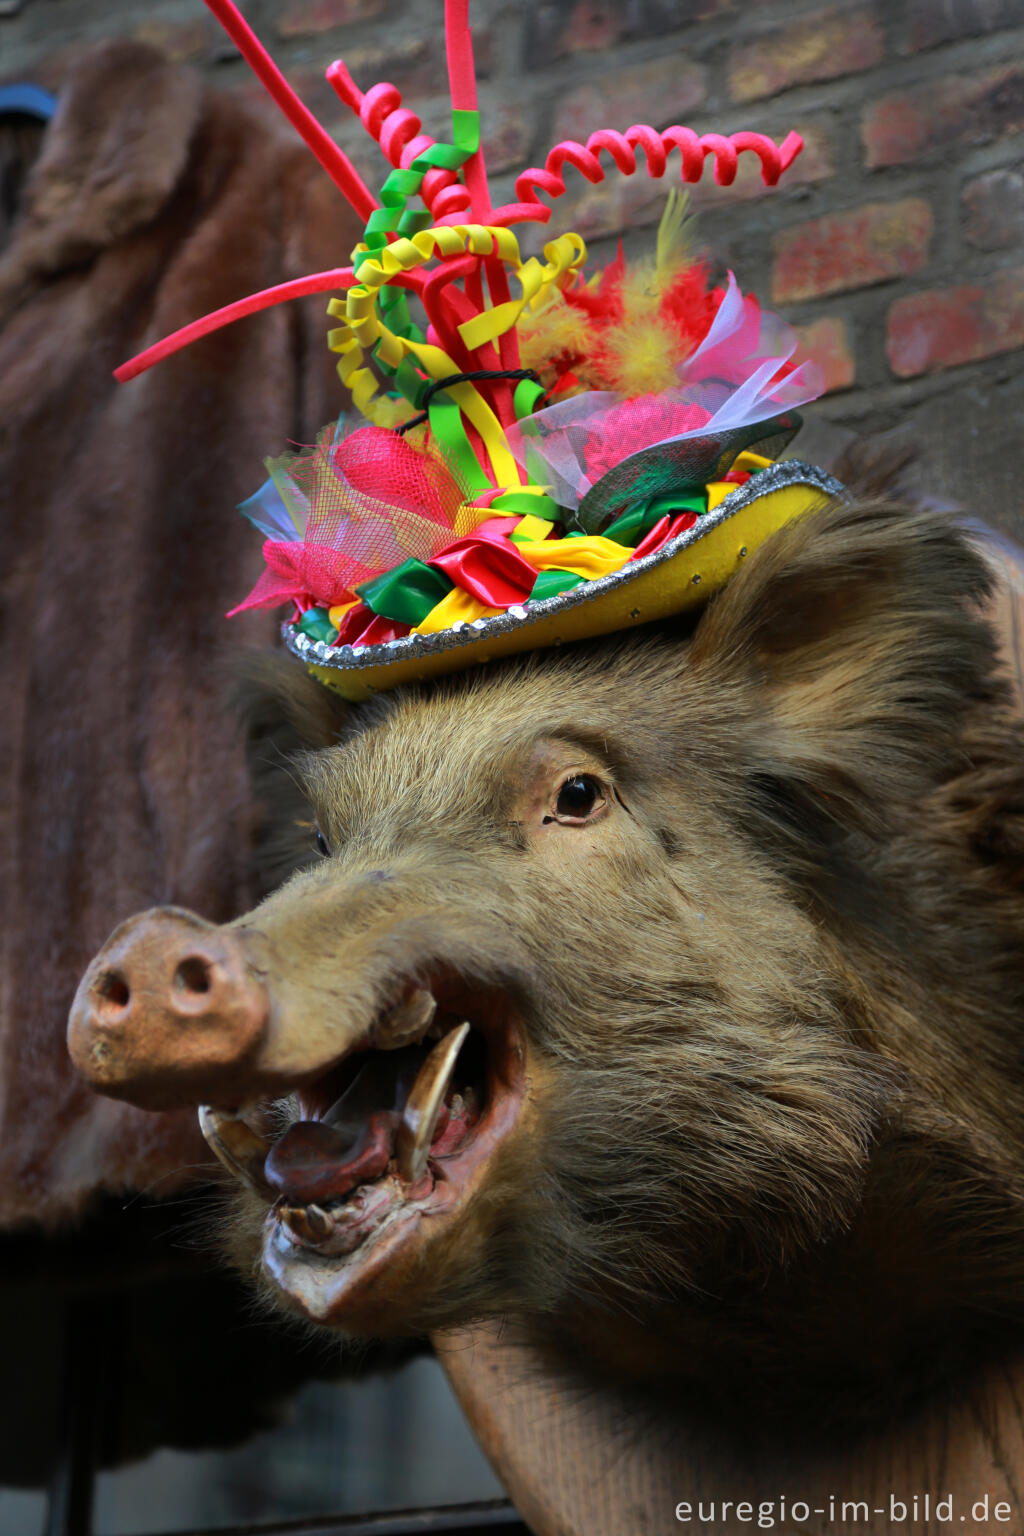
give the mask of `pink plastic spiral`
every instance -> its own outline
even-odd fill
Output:
[[[331,64],[326,73],[328,80],[340,98],[359,118],[365,129],[378,144],[389,163],[396,167],[408,168],[416,158],[437,141],[421,132],[421,120],[414,112],[402,106],[402,96],[394,85],[382,81],[363,94],[356,86],[343,62],[339,60]],[[435,167],[426,172],[420,192],[435,222],[466,213],[470,208],[470,194],[455,172]]]
[[[791,131],[781,145],[761,133],[742,131],[727,137],[713,133],[698,136],[691,128],[673,127],[660,134],[649,125],[633,125],[623,133],[605,128],[590,135],[585,144],[563,140],[548,153],[544,168],[529,168],[516,179],[516,192],[521,201],[494,209],[491,222],[499,226],[524,221],[547,222],[552,210],[540,201],[539,192],[555,198],[567,191],[561,168],[568,162],[591,183],[601,182],[606,174],[598,156],[604,150],[623,174],[632,175],[637,169],[636,150],[643,149],[650,177],[659,178],[665,174],[669,152],[679,149],[682,181],[699,182],[707,155],[715,157],[715,182],[727,186],[735,179],[739,153],[747,149],[759,157],[763,183],[774,186],[804,145],[801,135]]]

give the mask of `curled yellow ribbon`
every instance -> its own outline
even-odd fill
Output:
[[[437,226],[400,239],[371,254],[364,243],[356,247],[352,257],[359,279],[343,300],[331,299],[327,311],[344,323],[328,333],[328,345],[339,355],[338,373],[364,416],[382,426],[381,410],[390,403],[377,398],[379,385],[365,359],[372,348],[387,367],[396,368],[410,354],[429,377],[436,380],[461,371],[442,348],[394,333],[381,319],[376,302],[378,290],[399,273],[422,265],[436,256],[449,257],[465,253],[498,258],[511,267],[521,290],[521,298],[500,305],[459,326],[460,337],[471,350],[504,334],[513,327],[526,306],[535,307],[547,290],[581,265],[587,254],[581,237],[567,233],[544,247],[545,264],[533,256],[523,264],[515,236],[508,229],[479,225]],[[469,382],[448,386],[448,393],[482,438],[497,485],[519,487],[518,467],[508,448],[500,422],[477,389]]]

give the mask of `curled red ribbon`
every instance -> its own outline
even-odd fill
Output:
[[[631,554],[630,560],[634,561],[654,552],[691,527],[697,522],[697,514],[691,511],[687,511],[672,517],[667,514],[657,522]]]
[[[453,582],[486,606],[503,609],[524,601],[533,589],[538,573],[518,552],[513,544],[502,538],[487,537],[481,538],[474,535],[457,541],[428,562],[446,573]]]
[[[377,615],[363,603],[359,603],[343,616],[336,640],[332,641],[332,646],[353,645],[364,646],[381,643],[407,635],[410,631],[410,626]]]

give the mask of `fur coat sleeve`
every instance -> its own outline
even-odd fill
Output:
[[[73,1076],[63,1047],[67,1012],[81,970],[116,923],[143,906],[180,902],[219,922],[247,907],[246,788],[239,734],[220,701],[232,651],[272,640],[275,618],[256,614],[225,623],[224,612],[246,594],[260,569],[260,538],[233,508],[263,480],[262,458],[312,436],[343,404],[325,341],[325,299],[279,308],[221,331],[127,386],[110,377],[117,363],[192,318],[269,284],[343,262],[359,234],[353,215],[288,127],[132,43],[111,41],[83,56],[68,75],[0,262],[0,575],[3,597],[0,784],[0,1227],[62,1224],[99,1192],[145,1188],[161,1196],[208,1169],[209,1157],[190,1114],[154,1115],[94,1097]]]

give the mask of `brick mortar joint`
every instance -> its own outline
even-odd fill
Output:
[[[865,110],[877,100],[890,95],[904,94],[948,77],[961,78],[966,74],[1007,71],[1022,68],[1021,58],[1024,53],[1024,27],[962,41],[944,48],[908,57],[890,54],[877,65],[825,80],[797,81],[772,95],[735,104],[755,109],[764,102],[776,111],[793,110],[792,99],[804,93],[828,100],[822,104],[832,108],[853,103]],[[1020,53],[1008,57],[1007,40],[1019,43]]]
[[[962,364],[932,373],[901,379],[889,375],[884,386],[861,385],[840,395],[826,397],[814,403],[815,411],[834,421],[863,419],[867,414],[882,413],[888,416],[902,407],[969,389],[982,382],[996,387],[1016,384],[1021,376],[1017,352],[1008,352]]]

